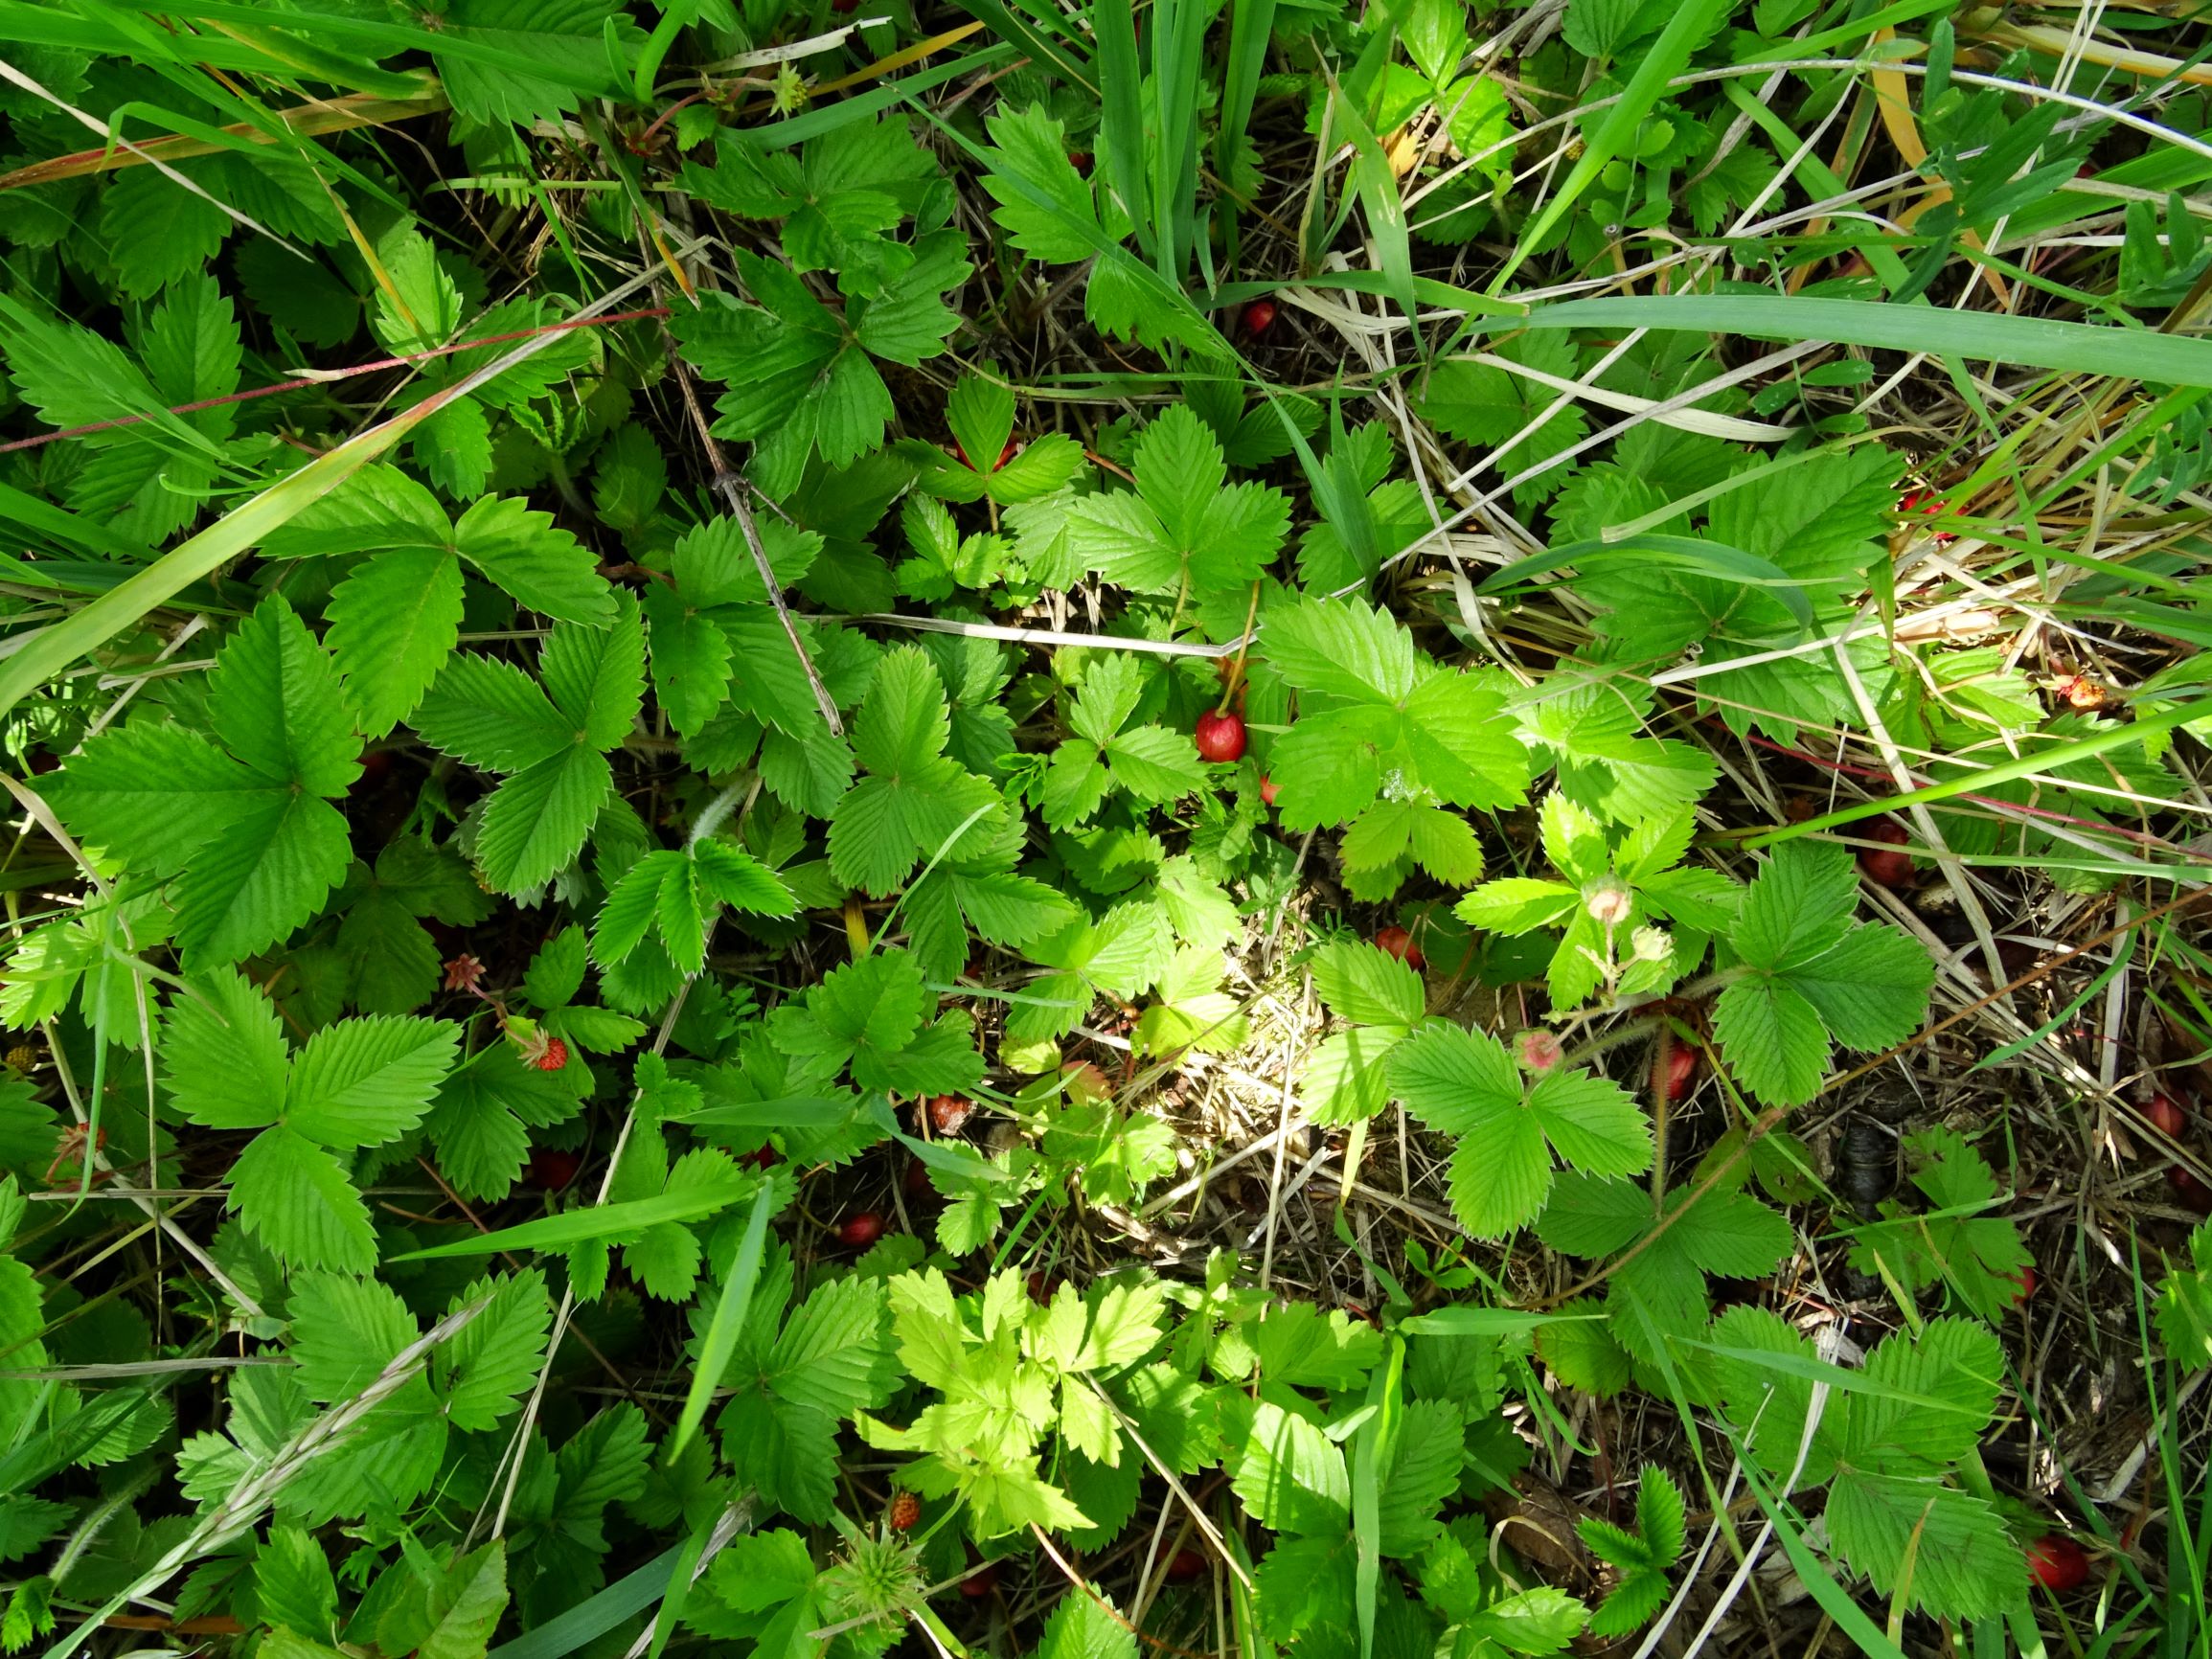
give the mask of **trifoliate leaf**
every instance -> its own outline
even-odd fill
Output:
[[[1924,1013],[1935,968],[1925,951],[1894,927],[1853,923],[1856,887],[1852,857],[1845,849],[1799,842],[1783,843],[1748,889],[1730,937],[1747,970],[1721,993],[1714,1022],[1732,1070],[1752,1092],[1778,1104],[1798,1104],[1813,1097],[1826,1069],[1832,1038],[1860,1050],[1881,1048],[1907,1037]]]
[[[1107,580],[1139,592],[1201,594],[1252,583],[1276,556],[1288,529],[1288,500],[1280,491],[1259,484],[1229,485],[1220,442],[1189,408],[1178,403],[1149,425],[1134,445],[1136,489],[1081,498],[1069,511],[1076,548]]]
[[[975,856],[990,844],[1000,804],[995,789],[943,756],[949,734],[949,718],[937,670],[924,651],[911,645],[890,652],[879,663],[854,732],[855,754],[867,774],[845,793],[833,811],[829,836],[830,865],[839,879],[878,897],[891,892],[925,858]]]
[[[1449,1178],[1456,1215],[1471,1234],[1498,1238],[1535,1218],[1551,1188],[1553,1149],[1575,1168],[1596,1174],[1629,1174],[1649,1168],[1653,1148],[1650,1129],[1633,1099],[1609,1080],[1583,1073],[1552,1072],[1527,1085],[1501,1044],[1486,1034],[1434,1021],[1391,1052],[1390,1085],[1406,1106],[1435,1129],[1462,1137]]]

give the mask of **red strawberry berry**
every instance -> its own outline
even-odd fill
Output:
[[[926,1168],[920,1159],[909,1157],[902,1177],[902,1188],[905,1194],[911,1197],[921,1193],[928,1188],[928,1177]]]
[[[570,1055],[565,1040],[557,1037],[548,1038],[545,1047],[533,1062],[536,1069],[546,1072],[561,1071],[566,1065]]]
[[[1214,762],[1234,762],[1242,758],[1246,749],[1246,729],[1243,716],[1233,712],[1205,714],[1199,716],[1195,729],[1196,748],[1201,760]]]
[[[1172,1558],[1166,1570],[1166,1580],[1174,1583],[1190,1583],[1202,1577],[1206,1571],[1205,1556],[1197,1551],[1181,1548]]]
[[[1891,819],[1883,818],[1861,827],[1860,832],[1866,839],[1888,844],[1881,848],[1861,849],[1858,854],[1858,861],[1864,875],[1876,884],[1892,888],[1906,886],[1912,881],[1914,865],[1909,853],[1890,850],[1908,843],[1909,834],[1904,826]]]
[[[918,1495],[910,1491],[900,1491],[893,1498],[888,1514],[888,1521],[892,1531],[902,1534],[911,1531],[921,1517],[921,1505]]]
[[[973,1111],[972,1102],[966,1098],[948,1094],[928,1098],[926,1107],[932,1126],[939,1136],[953,1136],[959,1132]]]
[[[861,1211],[848,1217],[837,1230],[837,1238],[843,1245],[853,1248],[865,1248],[878,1240],[884,1233],[884,1223],[880,1215],[873,1211]]]
[[[2208,1187],[2190,1170],[2177,1163],[2168,1171],[2168,1182],[2179,1201],[2191,1208],[2202,1212],[2212,1211],[2212,1189]]]
[[[2032,1264],[2023,1265],[2014,1277],[2018,1288],[2010,1300],[2011,1306],[2018,1307],[2024,1305],[2034,1294],[2040,1284],[2040,1277]]]
[[[1667,1102],[1674,1102],[1685,1099],[1691,1091],[1699,1068],[1699,1057],[1698,1050],[1677,1042],[1668,1053],[1663,1079],[1654,1075],[1654,1083]]]
[[[985,1562],[959,1582],[959,1590],[963,1596],[972,1600],[980,1600],[992,1594],[997,1585],[997,1575],[994,1563]]]
[[[2038,1584],[2055,1591],[2074,1590],[2085,1582],[2088,1575],[2088,1559],[2078,1543],[2068,1536],[2053,1534],[2037,1539],[2028,1546],[2026,1554],[2029,1574]]]
[[[1265,805],[1272,808],[1276,805],[1279,793],[1279,787],[1269,775],[1262,774],[1259,784],[1259,792]]]
[[[560,1191],[569,1186],[581,1171],[582,1160],[577,1152],[552,1148],[539,1148],[533,1150],[529,1163],[528,1181],[531,1186],[544,1191]]]
[[[1244,330],[1248,336],[1257,339],[1268,333],[1276,319],[1278,306],[1270,299],[1262,298],[1251,301],[1243,309],[1243,320]]]
[[[1405,928],[1394,925],[1382,928],[1374,936],[1374,943],[1387,954],[1397,958],[1418,972],[1425,968],[1425,960],[1422,951],[1414,944],[1410,934]]]
[[[2171,1098],[2163,1094],[2157,1094],[2143,1107],[2143,1115],[2156,1130],[2168,1137],[2178,1139],[2184,1133],[2187,1124],[2186,1114]]]

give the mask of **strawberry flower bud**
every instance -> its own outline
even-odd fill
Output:
[[[1536,1076],[1542,1076],[1557,1070],[1564,1061],[1563,1046],[1556,1033],[1541,1029],[1531,1029],[1523,1032],[1516,1037],[1515,1050],[1516,1059],[1522,1069]]]
[[[1608,928],[1614,927],[1627,920],[1632,907],[1632,895],[1627,886],[1615,877],[1608,876],[1590,885],[1585,892],[1585,909],[1591,918]]]
[[[1656,963],[1666,961],[1673,951],[1672,936],[1663,928],[1649,925],[1636,928],[1632,936],[1632,950],[1635,960]]]

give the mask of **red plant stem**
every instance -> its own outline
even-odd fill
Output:
[[[231,395],[171,406],[162,413],[180,415],[324,384],[467,351],[577,329],[669,316],[667,307],[650,307],[595,317],[579,318],[376,360],[341,370],[320,371],[311,375]],[[77,438],[154,419],[154,411],[72,427],[0,444],[0,454],[39,446],[58,440]]]

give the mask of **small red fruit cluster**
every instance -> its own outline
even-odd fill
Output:
[[[566,1066],[570,1055],[565,1041],[559,1037],[550,1037],[545,1047],[533,1062],[537,1070],[548,1072],[559,1071]]]
[[[922,1507],[919,1496],[911,1491],[900,1491],[893,1498],[888,1514],[889,1527],[895,1532],[903,1534],[910,1531],[920,1519]]]
[[[1208,713],[1199,716],[1195,729],[1195,743],[1199,759],[1211,762],[1234,762],[1243,757],[1246,748],[1246,729],[1243,717],[1233,711]]]

